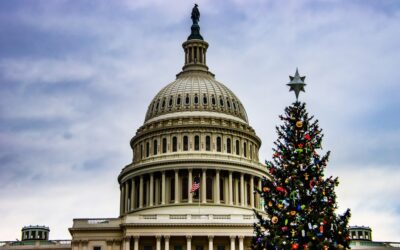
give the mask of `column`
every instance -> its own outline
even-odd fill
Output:
[[[192,169],[188,169],[188,188],[187,186],[189,194],[188,197],[188,202],[191,203],[193,202],[193,196],[191,192],[190,194],[192,183],[193,183],[192,176]]]
[[[216,198],[216,204],[220,204],[220,171],[218,170],[216,170],[216,178],[215,176],[216,180],[215,182],[216,184],[216,190],[215,188],[216,192],[215,196]]]
[[[202,203],[206,203],[207,202],[206,195],[206,169],[202,169],[202,176],[201,181],[202,183],[200,188],[201,194]]]
[[[254,190],[254,176],[251,175],[250,178],[250,204],[251,208],[254,208],[254,195],[255,197]]]
[[[240,194],[241,206],[245,206],[244,188],[244,175],[242,172],[240,175]]]
[[[170,236],[169,235],[165,235],[164,237],[165,247],[164,245],[164,250],[169,250],[169,244],[170,246],[169,242]]]
[[[186,250],[191,250],[191,240],[192,236],[191,235],[187,235],[186,237],[187,241],[187,246]]]
[[[134,236],[134,250],[139,250],[139,236]]]
[[[123,205],[124,193],[124,187],[121,183],[120,188],[120,213],[122,216],[123,212],[124,204]],[[29,237],[30,239],[30,234]]]
[[[143,190],[144,192],[143,187],[143,175],[140,176],[139,189],[139,208],[142,208],[143,206],[143,192],[144,194]]]
[[[230,250],[235,250],[235,240],[236,236],[230,236]]]
[[[244,236],[239,236],[239,250],[244,250],[244,243],[243,245],[244,240]]]
[[[87,250],[88,241],[86,240],[85,239],[82,243],[82,248],[83,250]]]
[[[124,241],[123,250],[130,250],[130,237],[125,237]]]
[[[156,238],[156,250],[161,250],[161,235],[157,235]]]
[[[153,206],[154,196],[154,173],[151,173],[150,176],[150,185],[149,192],[150,192],[149,196],[150,200],[149,202],[149,206]]]
[[[136,188],[135,180],[136,179],[132,178],[131,185],[131,209],[132,211],[135,207],[136,194],[136,190],[135,186]]]
[[[258,198],[258,202],[257,207],[260,209],[265,209],[261,207],[261,200],[262,198],[260,194],[257,195]],[[262,182],[260,177],[258,180],[258,190],[260,190],[261,192],[262,186]]]
[[[208,250],[213,250],[213,237],[215,236],[209,235],[208,237],[209,241],[209,245]]]
[[[130,182],[126,181],[125,184],[125,204],[124,209],[125,207],[125,212],[128,212],[129,208],[128,210],[129,206],[127,205],[129,205],[128,203],[129,193],[129,185],[128,183]]]
[[[233,172],[229,171],[229,205],[233,205],[233,186],[232,173]]]
[[[174,204],[179,203],[179,171],[177,170],[175,170],[175,196],[174,203],[176,203]]]
[[[112,250],[113,242],[112,240],[108,240],[106,241],[107,249],[108,250]]]
[[[235,193],[234,191],[235,199],[235,205],[239,205],[239,181],[236,177],[234,180],[234,189]]]
[[[164,170],[162,173],[162,181],[161,194],[162,192],[161,199],[161,204],[163,205],[165,204],[166,192],[166,174]]]

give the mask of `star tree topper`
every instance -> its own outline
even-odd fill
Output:
[[[291,81],[287,84],[290,88],[289,92],[290,91],[294,91],[296,96],[296,102],[298,99],[299,94],[301,91],[305,92],[304,88],[306,84],[305,85],[304,79],[305,81],[305,76],[300,76],[298,72],[298,70],[296,67],[296,71],[294,76],[289,76],[290,80]]]

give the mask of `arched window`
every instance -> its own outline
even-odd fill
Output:
[[[216,140],[217,148],[217,152],[221,152],[221,137],[217,137]]]
[[[158,100],[156,106],[156,110],[158,110],[160,102],[160,100]]]
[[[207,105],[206,104],[208,103],[207,97],[205,94],[203,97],[203,104]]]
[[[173,147],[172,151],[175,152],[177,152],[177,137],[174,136],[172,140],[173,142]]]
[[[153,155],[157,155],[158,151],[158,144],[157,140],[154,140],[153,145]]]
[[[210,136],[206,136],[206,151],[210,151],[211,149],[211,140]]]
[[[167,151],[167,139],[165,138],[163,138],[162,143],[162,153],[166,153]]]
[[[148,141],[146,144],[146,157],[149,157],[150,153],[150,145]]]
[[[197,95],[197,93],[194,98],[194,103],[197,104],[199,103],[199,99]]]
[[[220,106],[223,107],[224,105],[224,101],[222,97],[220,95]]]
[[[169,102],[169,106],[170,108],[173,104],[173,96],[170,96]]]
[[[234,111],[236,111],[236,105],[234,101],[232,102],[233,104]]]
[[[227,105],[230,110],[231,106],[231,105],[229,100],[227,98]]]
[[[182,96],[178,95],[177,100],[177,105],[181,105],[181,97]]]
[[[165,107],[166,102],[165,97],[162,102],[162,109],[166,108]]]
[[[143,159],[143,144],[141,144],[140,147],[140,158]]]
[[[249,182],[247,182],[247,191],[246,189],[247,193],[247,199],[246,204],[249,205],[250,205],[250,199],[252,194],[253,196],[253,193]],[[250,178],[252,178],[251,176]]]
[[[244,157],[247,157],[247,144],[248,143],[244,142],[243,147],[243,151]]]
[[[227,153],[231,153],[231,139],[229,138],[227,138],[227,144],[226,142],[227,148]]]
[[[190,99],[189,95],[186,95],[185,101],[185,105],[189,105],[190,103]]]
[[[236,140],[236,155],[240,155],[240,145],[239,140]]]
[[[182,194],[182,198],[183,200],[187,200],[188,198],[188,192],[189,194],[188,185],[188,179],[187,177],[183,177],[182,180],[182,188],[181,186]]]
[[[189,147],[188,136],[183,136],[183,149],[184,151],[188,151],[189,149]]]
[[[213,181],[212,177],[207,177],[206,180],[206,199],[208,200],[212,200],[213,198]]]
[[[212,96],[212,105],[216,105],[216,100],[213,94]]]
[[[200,138],[197,134],[194,138],[194,148],[196,151],[200,150]]]
[[[253,146],[254,145],[250,144],[250,150],[249,155],[251,160],[253,157]]]

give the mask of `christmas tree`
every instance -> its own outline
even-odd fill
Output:
[[[262,190],[257,190],[260,194],[264,209],[266,214],[255,211],[258,221],[254,225],[255,236],[253,238],[252,249],[256,250],[305,249],[349,249],[349,235],[347,227],[350,216],[349,209],[342,215],[338,215],[334,212],[337,208],[336,196],[334,188],[339,184],[338,179],[331,177],[325,178],[324,173],[328,160],[330,151],[321,157],[318,152],[321,148],[321,143],[323,136],[322,131],[318,125],[318,120],[308,115],[305,104],[297,100],[300,91],[304,91],[304,81],[305,77],[301,77],[296,69],[295,77],[290,76],[290,89],[296,93],[296,101],[290,106],[285,108],[285,114],[280,117],[284,124],[276,127],[278,138],[275,142],[272,161],[265,162],[270,175],[262,179]]]

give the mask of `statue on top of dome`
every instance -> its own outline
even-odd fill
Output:
[[[192,10],[191,16],[192,22],[193,20],[193,24],[198,24],[200,17],[200,13],[198,7],[198,6],[199,5],[195,4]]]

